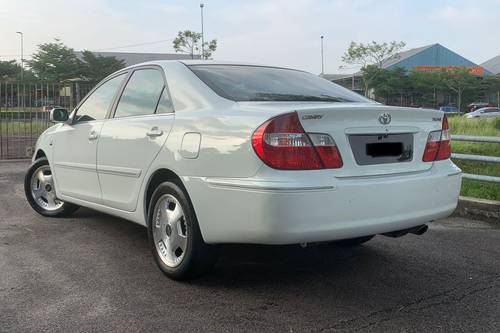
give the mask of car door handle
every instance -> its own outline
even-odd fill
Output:
[[[158,127],[153,127],[151,130],[146,133],[147,136],[151,138],[158,137],[163,135],[163,131],[158,129]]]
[[[97,132],[93,131],[92,131],[90,132],[89,133],[88,140],[91,141],[95,140],[99,137],[98,136]]]

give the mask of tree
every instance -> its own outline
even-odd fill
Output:
[[[176,52],[189,54],[193,60],[196,53],[203,59],[209,59],[216,50],[217,46],[217,40],[215,39],[203,43],[203,47],[204,51],[203,54],[200,54],[202,49],[201,40],[202,35],[203,34],[188,30],[183,31],[179,31],[177,36],[173,42],[173,47]]]
[[[373,41],[367,44],[352,42],[347,50],[342,57],[342,62],[352,65],[359,65],[362,69],[368,65],[375,65],[380,68],[382,68],[383,60],[394,56],[407,44],[403,41],[399,42],[393,41],[389,43],[386,42],[380,43]]]
[[[397,53],[407,44],[404,42],[398,42],[394,41],[389,43],[380,43],[373,41],[367,44],[352,42],[347,50],[342,57],[342,61],[347,64],[360,66],[363,73],[362,79],[365,87],[365,95],[368,95],[370,82],[376,79],[376,75],[379,75],[382,68],[383,60],[397,55]]]
[[[418,96],[419,101],[418,104],[425,106],[431,106],[435,108],[438,106],[437,103],[438,93],[446,92],[448,89],[443,83],[439,72],[425,72],[414,69],[409,72],[408,76],[409,84],[413,90],[413,94]]]
[[[21,66],[14,60],[10,60],[12,61],[0,61],[0,78],[5,79],[10,78],[14,78],[18,77],[21,71]]]
[[[385,103],[390,103],[391,97],[399,96],[401,100],[401,104],[402,106],[403,97],[412,93],[413,88],[406,69],[399,67],[388,69],[383,69],[373,65],[367,65],[362,71],[368,89],[372,89],[376,97],[379,99],[383,98]]]
[[[21,67],[19,63],[14,60],[9,61],[0,61],[0,79],[7,80],[21,80]],[[24,82],[28,81],[32,81],[36,79],[32,71],[25,67],[23,70],[23,78]]]
[[[470,89],[474,90],[474,86],[475,88],[482,78],[472,74],[470,72],[467,68],[461,68],[454,70],[441,70],[441,79],[444,84],[448,89],[457,94],[457,107],[460,113],[462,111],[462,100],[464,92]]]
[[[500,76],[496,75],[498,76],[485,76],[483,81],[481,85],[481,90],[483,95],[485,95],[489,96],[494,95],[496,96],[497,104],[500,108]],[[488,96],[488,103],[490,99]]]
[[[116,71],[125,67],[125,62],[122,60],[115,57],[108,57],[102,56],[98,54],[97,55],[90,51],[86,50],[82,52],[81,67],[80,71],[81,71],[82,76],[91,81],[97,82]]]
[[[51,43],[45,43],[38,46],[38,51],[33,54],[32,59],[27,62],[29,66],[38,79],[52,81],[61,81],[66,79],[70,79],[81,76],[81,63],[72,49],[64,45],[59,39],[55,39],[55,41]]]

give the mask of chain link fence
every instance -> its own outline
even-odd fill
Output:
[[[36,82],[32,83],[22,82],[0,82],[0,159],[13,159],[30,157],[33,153],[34,146],[38,137],[44,130],[52,125],[49,121],[49,111],[55,106],[63,107],[72,110],[85,95],[93,88],[94,84],[78,82],[64,82],[60,83],[48,82]]]

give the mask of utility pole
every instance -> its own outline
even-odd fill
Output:
[[[201,31],[202,47],[202,59],[205,59],[204,46],[204,29],[203,16],[203,12],[204,4],[202,3],[200,3],[201,17]]]
[[[324,62],[323,41],[324,37],[322,34],[321,39],[321,75],[325,74],[324,73]]]
[[[24,67],[23,50],[23,32],[17,31],[19,32],[15,32],[20,35],[20,39],[21,55],[21,81],[23,81],[24,71]]]

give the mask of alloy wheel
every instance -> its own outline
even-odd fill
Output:
[[[183,209],[178,200],[173,195],[165,194],[158,199],[154,209],[153,221],[153,238],[157,253],[163,262],[170,267],[176,267],[182,262],[187,248],[188,230]]]

